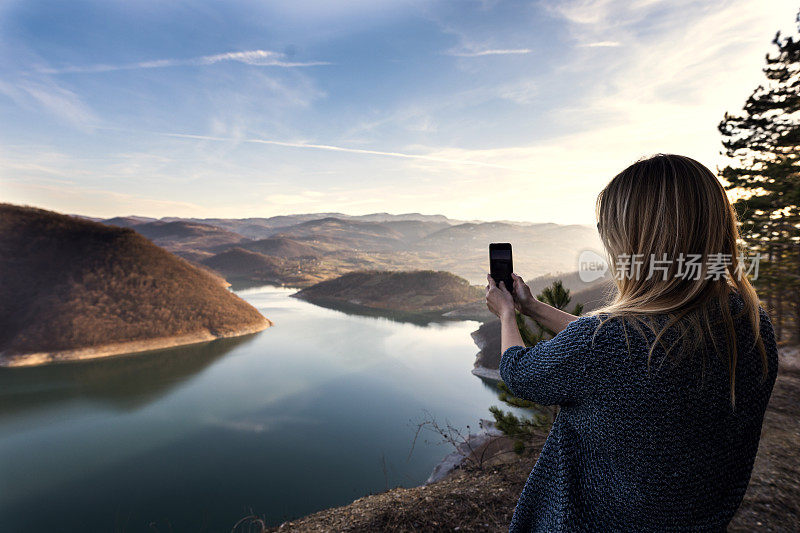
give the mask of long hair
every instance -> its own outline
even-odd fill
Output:
[[[734,406],[737,358],[736,334],[729,297],[731,291],[738,292],[744,303],[740,314],[745,314],[754,331],[755,342],[762,359],[764,375],[767,371],[767,358],[760,332],[759,298],[744,272],[736,214],[721,184],[709,169],[691,158],[669,154],[659,154],[634,163],[614,177],[598,196],[596,207],[599,233],[605,248],[618,291],[610,304],[591,313],[608,315],[603,321],[616,317],[639,328],[644,325],[652,330],[655,336],[648,355],[648,367],[656,344],[660,344],[668,355],[674,350],[684,354],[709,344],[728,364],[731,402]],[[721,328],[725,346],[719,346],[716,335]],[[656,315],[666,320],[652,320]],[[712,325],[712,316],[718,318]]]

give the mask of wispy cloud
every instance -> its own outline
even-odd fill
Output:
[[[298,142],[292,142],[253,138],[241,139],[213,136],[164,132],[153,132],[154,134],[177,138],[191,139],[222,142],[237,142],[270,145],[294,148],[339,152],[363,155],[380,156],[460,165],[496,168],[510,170],[510,168],[503,165],[466,159],[457,159],[419,154],[351,148],[332,145]]]
[[[476,50],[462,51],[452,50],[445,53],[448,55],[462,57],[478,57],[498,55],[522,55],[529,54],[533,51],[530,49],[525,48],[521,49],[494,49]]]
[[[99,123],[98,118],[76,93],[60,86],[52,81],[47,79],[33,80],[23,79],[11,84],[0,80],[0,93],[8,97],[18,105],[25,108],[42,109],[78,127],[91,129],[92,124]]]
[[[597,41],[595,42],[591,42],[579,45],[585,47],[617,47],[621,46],[621,43],[617,41]]]
[[[328,65],[332,63],[321,61],[292,61],[283,53],[258,49],[260,50],[237,51],[184,59],[162,59],[120,64],[100,64],[77,66],[67,66],[55,68],[46,67],[37,69],[38,72],[49,74],[80,73],[98,73],[123,70],[150,69],[184,66],[205,66],[225,62],[237,62],[255,66],[292,68],[297,67],[307,67]]]

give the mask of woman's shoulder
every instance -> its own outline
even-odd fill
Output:
[[[622,319],[618,316],[613,316],[608,313],[599,312],[601,313],[592,313],[582,316],[574,322],[576,330],[585,333],[591,333],[593,337],[602,336],[607,337],[622,334]]]
[[[624,337],[618,320],[614,317],[600,314],[587,314],[579,317],[571,323],[557,336],[568,337],[574,341],[595,345],[599,341],[607,341]]]

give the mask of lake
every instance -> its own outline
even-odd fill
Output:
[[[261,287],[237,292],[276,324],[259,334],[169,350],[38,368],[0,369],[0,531],[229,531],[240,518],[257,513],[271,525],[396,486],[413,486],[423,483],[435,465],[452,450],[433,432],[424,432],[409,456],[417,424],[429,414],[441,423],[477,427],[479,418],[492,418],[487,407],[500,404],[494,389],[470,373],[477,349],[470,336],[479,322],[455,321],[420,325],[343,313],[289,297],[293,289]]]

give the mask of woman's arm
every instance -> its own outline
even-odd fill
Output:
[[[488,284],[486,290],[486,300],[488,309],[499,318],[501,323],[501,353],[511,346],[519,346],[524,347],[524,343],[516,323],[516,316],[514,300],[511,294],[505,287],[502,280],[497,287],[490,275],[487,275]]]
[[[513,294],[516,308],[519,312],[532,318],[538,322],[543,326],[557,334],[564,329],[570,323],[576,320],[579,317],[548,305],[533,296],[528,285],[523,280],[520,276],[512,273],[512,277],[514,281]]]
[[[552,339],[541,341],[531,347],[511,346],[503,351],[499,367],[501,378],[514,396],[544,405],[563,405],[579,401],[591,391],[595,360],[592,348],[592,341],[598,322],[594,317],[582,317],[572,322],[562,331]]]
[[[516,314],[513,312],[500,316],[501,328],[501,354],[509,348],[513,346],[525,346],[524,342],[519,331],[516,319]]]
[[[557,334],[564,329],[572,322],[578,319],[579,317],[553,307],[544,303],[534,298],[534,302],[528,305],[525,311],[521,311],[541,324],[541,325]]]
[[[488,308],[501,320],[501,350],[500,373],[503,380],[515,396],[545,405],[560,404],[576,400],[580,397],[586,374],[586,361],[592,359],[585,354],[595,328],[593,319],[576,317],[557,310],[533,298],[534,303],[530,310],[546,324],[561,333],[549,340],[542,341],[532,347],[525,347],[517,326],[515,309],[520,304],[504,286],[502,282],[497,287],[491,277],[487,276],[486,300]],[[515,288],[519,283],[515,279]]]

